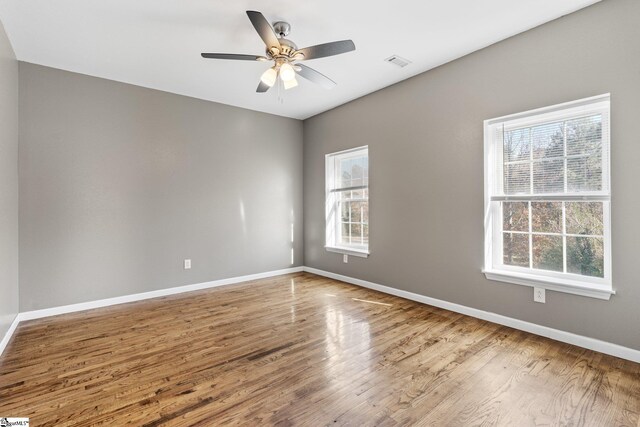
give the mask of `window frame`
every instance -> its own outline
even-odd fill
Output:
[[[484,164],[485,206],[484,227],[485,252],[483,270],[487,279],[520,285],[535,287],[608,300],[615,292],[612,287],[611,262],[611,214],[610,145],[611,135],[610,112],[610,93],[597,96],[500,117],[484,121]],[[500,130],[511,130],[584,117],[595,113],[602,113],[602,189],[598,191],[566,193],[507,195],[501,192],[504,178],[503,163],[503,139],[497,136]],[[604,278],[600,278],[564,272],[557,272],[507,265],[503,264],[502,240],[503,234],[502,202],[535,202],[537,201],[554,202],[581,202],[591,201],[603,203]],[[566,266],[566,234],[563,203],[563,240],[564,262]],[[565,190],[567,185],[566,176],[566,140],[565,143]],[[532,165],[536,161],[530,157],[529,161]],[[528,230],[529,235],[539,234]]]
[[[367,177],[367,183],[360,186],[355,186],[336,189],[336,164],[342,160],[352,157],[362,157],[363,153],[366,153],[367,159],[367,168],[369,163],[369,147],[366,145],[349,149],[331,153],[325,155],[325,251],[366,258],[370,255],[370,236],[366,245],[351,245],[347,246],[338,244],[340,232],[340,227],[342,223],[338,209],[338,200],[336,200],[337,194],[346,191],[353,191],[363,189],[367,190],[367,205],[370,199],[369,188],[370,176]]]

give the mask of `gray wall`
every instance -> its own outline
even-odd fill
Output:
[[[291,248],[295,250],[294,266],[302,265],[302,122],[25,63],[20,63],[20,308],[21,312],[291,267]],[[182,270],[184,258],[192,259],[193,269]],[[292,222],[295,229],[295,243],[290,242]]]
[[[0,22],[0,339],[2,339],[18,312],[18,63],[3,27]]]
[[[580,334],[640,349],[640,281],[638,271],[638,249],[640,242],[640,142],[640,25],[640,2],[636,0],[607,0],[305,121],[304,126],[305,151],[304,155],[305,265]],[[613,282],[618,294],[605,301],[549,291],[546,304],[534,303],[532,288],[487,281],[481,272],[483,257],[483,120],[609,92],[612,96],[612,174]],[[367,144],[370,151],[371,255],[369,259],[350,258],[349,264],[342,264],[342,256],[324,251],[324,154]]]

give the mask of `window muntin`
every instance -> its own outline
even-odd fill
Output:
[[[606,95],[485,122],[485,194],[487,217],[485,239],[485,271],[516,275],[522,273],[545,282],[562,283],[611,290],[609,152],[609,96]]]
[[[326,155],[326,248],[343,249],[349,252],[368,254],[369,234],[369,180],[368,147],[362,147],[351,150]]]

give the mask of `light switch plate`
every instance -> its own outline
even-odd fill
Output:
[[[191,259],[185,259],[184,262],[184,269],[191,269]]]

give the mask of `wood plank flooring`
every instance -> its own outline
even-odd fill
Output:
[[[305,273],[301,273],[21,323],[0,361],[0,416],[31,417],[32,426],[124,426],[297,425],[458,426],[485,425],[518,426],[640,426],[640,365],[455,313]]]

